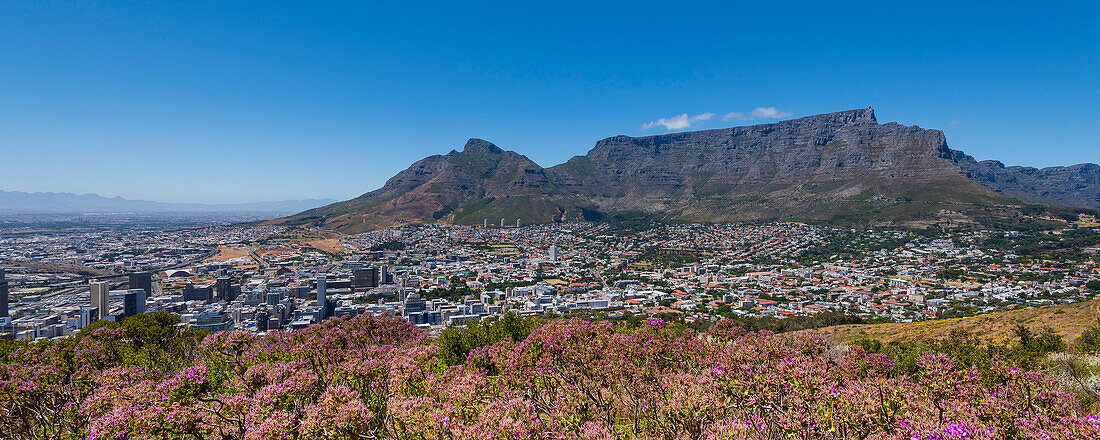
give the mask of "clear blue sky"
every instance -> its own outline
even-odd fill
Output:
[[[549,167],[587,151],[596,140],[617,134],[646,135],[684,129],[713,128],[873,106],[880,120],[945,130],[950,145],[982,159],[997,158],[1009,164],[1044,166],[1100,161],[1100,9],[1087,3],[1027,2],[1016,3],[848,2],[749,2],[493,3],[351,2],[244,3],[187,1],[150,6],[117,2],[36,2],[0,1],[0,190],[73,192],[177,202],[235,202],[319,197],[348,198],[375,188],[419,158],[461,147],[469,137],[482,137]],[[674,118],[686,113],[690,128]]]

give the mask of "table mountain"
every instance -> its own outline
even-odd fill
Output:
[[[383,187],[351,200],[311,210],[282,220],[286,224],[305,224],[351,232],[417,222],[440,222],[464,224],[496,223],[502,218],[533,223],[582,219],[646,218],[655,220],[704,222],[785,219],[827,221],[856,224],[885,224],[916,227],[1004,224],[1075,217],[1077,212],[1033,202],[1061,203],[1070,199],[1044,196],[1038,188],[1061,187],[1070,173],[1029,173],[1013,169],[1007,172],[1031,178],[1016,177],[1013,185],[987,183],[1006,181],[1003,174],[987,171],[990,167],[948,147],[942,131],[891,123],[879,124],[871,108],[817,115],[769,124],[639,137],[617,136],[598,141],[587,154],[546,170],[521,154],[504,150],[482,139],[471,139],[463,150],[424,158],[390,179]],[[1088,180],[1072,194],[1097,194],[1096,174]]]

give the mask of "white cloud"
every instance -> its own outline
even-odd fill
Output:
[[[952,120],[947,123],[950,125],[957,125],[961,123],[959,120]]]
[[[744,114],[739,112],[732,112],[725,114],[722,118],[723,121],[736,120],[744,120],[751,119]]]
[[[709,120],[718,115],[709,112],[691,116],[686,113],[671,117],[659,119],[642,125],[642,129],[650,129],[661,126],[668,130],[679,130],[689,128],[696,122]],[[733,112],[727,113],[721,116],[721,121],[729,121],[733,120],[744,121],[756,119],[778,119],[790,116],[791,112],[784,111],[780,110],[775,107],[757,107],[747,114],[739,112]]]
[[[774,119],[784,118],[791,115],[791,112],[781,111],[774,107],[756,107],[751,113],[751,118]]]
[[[714,117],[715,113],[704,113],[692,116],[685,113],[677,116],[666,118],[661,118],[656,121],[643,124],[642,129],[650,129],[658,126],[662,126],[669,130],[677,130],[691,127],[692,123],[708,120]]]

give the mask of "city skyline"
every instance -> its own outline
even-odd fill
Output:
[[[762,123],[832,111],[874,106],[880,120],[943,130],[951,146],[979,158],[1037,167],[1100,161],[1096,141],[1100,77],[1091,54],[1100,37],[1088,18],[1095,16],[1095,5],[1039,9],[1020,2],[989,9],[968,5],[924,4],[919,8],[873,5],[842,10],[822,6],[704,5],[676,10],[641,3],[564,7],[558,12],[513,4],[467,10],[447,5],[406,7],[395,5],[300,7],[257,5],[246,7],[82,4],[48,6],[15,3],[0,5],[7,62],[0,66],[0,122],[3,155],[0,190],[88,193],[167,202],[232,203],[326,197],[343,200],[380,187],[385,180],[422,157],[460,148],[467,138],[479,137],[526,155],[546,167],[585,153],[597,140],[619,134],[634,136]],[[1002,25],[1029,22],[1026,32]]]

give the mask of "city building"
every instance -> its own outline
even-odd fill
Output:
[[[9,286],[5,276],[5,273],[4,269],[0,268],[0,317],[5,317],[9,316]]]
[[[128,289],[124,295],[123,304],[123,313],[121,317],[124,318],[138,314],[145,313],[147,300],[145,292],[143,289]]]
[[[222,276],[217,278],[215,286],[215,291],[218,301],[231,302],[235,299],[235,292],[230,278],[228,277]]]
[[[152,280],[152,276],[151,272],[137,272],[129,274],[129,289],[139,289],[143,290],[146,297],[149,297],[153,295]]]
[[[318,307],[318,321],[322,321],[328,317],[327,286],[326,276],[323,274],[319,274],[316,279],[317,289],[317,295],[316,295]]]
[[[353,288],[357,290],[364,290],[377,287],[379,284],[378,268],[374,267],[370,267],[366,268],[355,269],[353,272]]]
[[[109,297],[110,291],[110,287],[108,283],[104,281],[93,281],[90,285],[90,306],[96,309],[98,319],[105,319],[110,313],[110,302]]]

